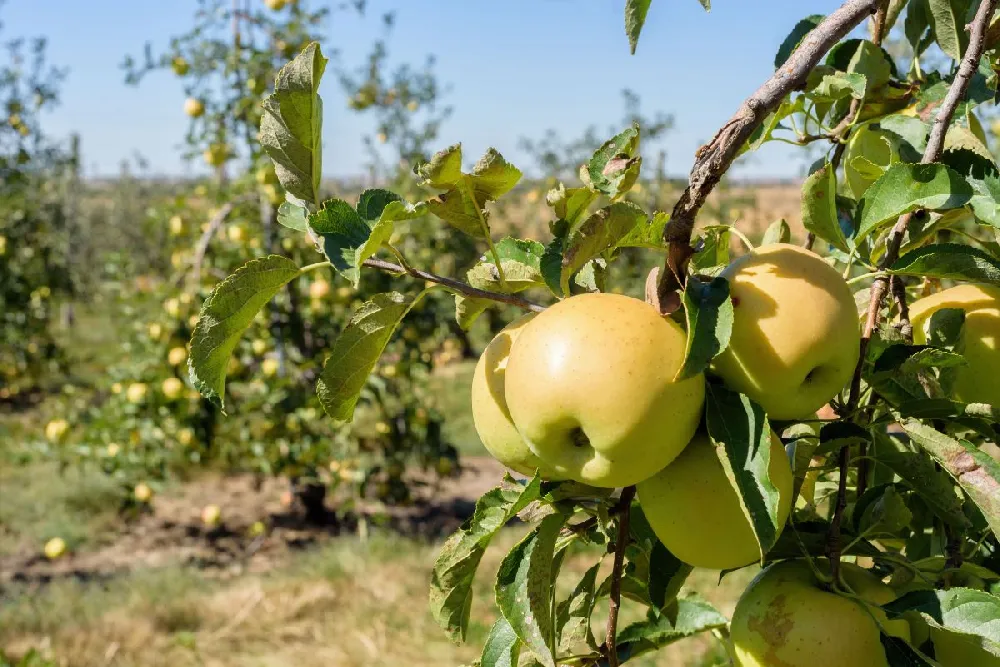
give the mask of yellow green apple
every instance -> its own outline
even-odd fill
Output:
[[[876,606],[894,599],[895,595],[890,588],[869,572],[851,563],[841,563],[843,580],[861,600],[852,599],[824,589],[806,561],[785,561],[770,566],[758,574],[740,598],[732,617],[731,638],[737,667],[842,667],[848,666],[887,667],[888,663],[880,638],[880,622],[890,635],[909,641],[909,627],[903,619],[887,622],[883,611]],[[829,567],[824,561],[817,560],[818,567]]]
[[[962,309],[965,313],[965,319],[957,350],[966,358],[967,365],[956,368],[952,390],[955,399],[965,402],[981,402],[1000,407],[1000,288],[986,285],[962,284],[916,301],[910,308],[910,316],[913,327],[913,336],[915,344],[925,344],[927,339],[927,328],[934,313],[942,309]]]
[[[67,549],[66,543],[61,537],[56,537],[47,541],[44,547],[44,555],[50,560],[55,560],[63,556]]]
[[[956,632],[951,632],[937,628],[930,628],[930,636],[934,644],[936,661],[943,667],[1000,667],[1000,656],[984,648],[984,640],[974,635],[969,635]],[[1000,650],[999,646],[993,650]]]
[[[537,469],[540,475],[547,479],[553,479],[554,474],[531,450],[512,422],[505,396],[505,376],[512,345],[523,329],[536,315],[530,314],[513,322],[496,335],[483,352],[474,371],[471,390],[472,413],[476,429],[484,446],[491,455],[510,469],[532,477]]]
[[[169,400],[175,400],[179,398],[183,392],[184,388],[183,382],[179,378],[171,377],[166,379],[162,382],[161,389],[164,396]]]
[[[851,291],[841,275],[814,253],[791,244],[772,244],[757,249],[738,259],[721,273],[729,281],[734,311],[734,320],[729,347],[713,361],[713,370],[732,388],[745,394],[762,406],[771,418],[780,420],[797,419],[811,416],[849,383],[860,353],[860,333],[857,311]]]
[[[196,98],[186,98],[184,105],[184,111],[186,115],[193,118],[197,118],[203,115],[205,110],[204,103],[200,100]]]
[[[760,549],[749,521],[718,457],[715,447],[706,433],[698,433],[675,460],[654,476],[638,484],[637,489],[639,503],[654,531],[667,549],[683,562],[698,567],[714,569],[735,569],[761,559]],[[772,433],[768,471],[770,481],[779,491],[778,510],[779,526],[784,526],[791,508],[793,479],[790,463],[779,438]]]
[[[505,375],[505,397],[512,421],[531,449],[555,473],[595,487],[629,486],[652,476],[676,458],[692,438],[700,421],[705,392],[702,374],[679,381],[675,379],[685,357],[686,336],[681,328],[646,302],[619,294],[588,293],[567,298],[542,312],[524,326],[512,348]]]

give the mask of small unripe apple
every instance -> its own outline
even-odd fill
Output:
[[[209,528],[213,528],[219,525],[221,520],[221,508],[217,505],[212,504],[204,507],[201,514],[202,523]]]
[[[138,404],[144,402],[148,391],[146,383],[131,383],[126,390],[126,397],[127,401],[133,404]]]
[[[64,419],[59,418],[51,421],[46,424],[45,431],[45,435],[48,440],[54,444],[62,443],[68,434],[69,430],[69,423]]]
[[[228,144],[222,143],[212,143],[203,153],[203,157],[205,161],[209,166],[216,167],[220,166],[226,162],[231,156],[230,150]]]
[[[914,344],[926,344],[927,327],[933,314],[942,309],[959,309],[965,311],[965,319],[959,339],[957,351],[963,355],[967,364],[954,369],[954,384],[952,388],[955,399],[965,402],[980,402],[1000,406],[1000,288],[994,286],[973,284],[963,284],[918,300],[910,308]]]
[[[203,115],[205,110],[204,103],[200,100],[196,98],[186,98],[184,105],[184,111],[186,115],[193,118],[197,118]]]
[[[735,569],[760,560],[760,549],[738,497],[707,434],[699,433],[676,459],[654,476],[638,484],[637,489],[639,503],[654,531],[667,549],[682,561],[696,567],[724,570]],[[779,532],[786,522],[791,508],[793,476],[788,458],[778,436],[772,433],[768,471],[770,481],[778,490],[778,518]]]
[[[133,493],[135,500],[141,503],[147,503],[153,498],[153,492],[150,486],[144,482],[141,482],[135,486]]]
[[[759,248],[733,262],[721,274],[729,281],[734,311],[734,319],[729,347],[713,361],[713,368],[729,387],[745,394],[758,403],[772,419],[784,420],[804,418],[812,415],[845,387],[851,378],[860,353],[860,334],[857,310],[852,294],[842,275],[812,252],[791,244],[774,244]]]
[[[188,73],[190,66],[186,59],[180,56],[175,56],[171,62],[171,67],[174,73],[178,76],[184,76]]]
[[[277,374],[279,367],[279,361],[274,358],[266,358],[261,364],[261,370],[265,377],[271,377]]]
[[[594,293],[569,297],[542,312],[525,325],[511,349],[505,377],[505,396],[513,423],[532,451],[559,475],[598,487],[626,487],[648,478],[670,463],[690,441],[701,419],[705,388],[702,374],[679,381],[675,379],[685,357],[686,336],[679,326],[644,301],[621,295]]]
[[[63,556],[66,552],[67,546],[64,540],[59,537],[55,537],[46,542],[44,546],[44,555],[50,560],[55,560]]]
[[[161,389],[164,396],[169,400],[177,400],[182,394],[184,389],[184,385],[182,381],[174,376],[166,379],[162,382]]]

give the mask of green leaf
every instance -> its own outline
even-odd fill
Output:
[[[1000,230],[1000,172],[993,160],[968,149],[958,149],[945,152],[941,161],[963,176],[974,190],[970,205],[977,219]]]
[[[500,616],[494,624],[486,641],[480,661],[481,667],[518,667],[518,661],[521,647],[521,643],[516,634],[505,618]]]
[[[732,391],[718,384],[706,383],[706,410],[705,417],[707,429],[728,478],[739,496],[742,508],[749,521],[759,545],[762,558],[777,539],[781,528],[778,518],[779,493],[769,478],[772,432],[763,409],[741,393]]]
[[[782,43],[774,59],[774,66],[775,70],[779,69],[784,64],[801,42],[803,38],[824,20],[826,16],[819,14],[806,17],[798,22]]]
[[[930,11],[927,0],[910,0],[904,21],[904,34],[915,54],[918,59],[922,53],[929,45],[929,41],[924,38],[930,28]]]
[[[360,269],[364,261],[371,257],[390,239],[395,222],[419,217],[425,213],[425,204],[412,205],[402,201],[399,196],[384,190],[366,190],[360,197],[356,210],[345,201],[337,199],[324,202],[321,209],[309,217],[309,226],[322,238],[324,253],[336,269],[357,288],[360,281]]]
[[[693,567],[681,561],[665,547],[656,535],[649,523],[639,503],[634,502],[631,509],[630,529],[634,542],[646,556],[648,563],[646,567],[644,586],[650,605],[659,609],[664,609],[673,603],[686,580],[693,570]]]
[[[968,526],[968,521],[962,509],[962,501],[955,493],[953,483],[949,476],[939,468],[925,451],[912,448],[898,439],[887,434],[881,429],[876,428],[872,430],[873,444],[873,452],[880,465],[886,466],[902,479],[927,505],[940,520],[958,529],[962,529]]]
[[[443,545],[433,568],[430,592],[430,603],[432,614],[437,622],[454,640],[465,640],[472,600],[472,586],[477,568],[488,545],[497,532],[522,510],[541,496],[541,481],[537,476],[522,486],[510,480],[505,486],[497,487],[486,493],[477,501],[474,513]]]
[[[396,292],[377,294],[360,306],[335,341],[317,382],[317,395],[327,414],[338,424],[350,422],[361,391],[390,338],[404,317],[426,292],[422,291],[413,298]]]
[[[494,245],[506,278],[505,284],[500,282],[499,275],[492,253],[481,257],[479,263],[466,273],[466,280],[473,287],[496,292],[514,294],[530,288],[545,286],[540,267],[545,247],[536,241],[524,240],[506,237]],[[456,318],[462,329],[468,329],[479,315],[488,308],[497,306],[498,302],[491,299],[469,297],[456,293]]]
[[[665,250],[666,246],[663,240],[663,233],[670,216],[664,212],[656,212],[651,220],[647,222],[641,221],[624,237],[616,244],[615,248],[635,247],[656,250]]]
[[[276,255],[271,255],[247,262],[217,286],[203,304],[198,322],[192,334],[188,364],[191,381],[201,394],[224,407],[225,379],[229,359],[241,336],[257,314],[275,295],[282,287],[300,274],[299,268],[292,260]]]
[[[809,175],[803,185],[801,198],[803,223],[805,229],[843,252],[850,252],[847,241],[839,222],[836,207],[836,173],[829,162],[825,162],[821,168]]]
[[[978,248],[959,244],[944,243],[925,246],[912,251],[901,257],[888,269],[895,274],[996,284],[1000,286],[1000,262],[989,254]]]
[[[587,172],[591,189],[614,199],[620,197],[631,189],[638,177],[641,165],[641,158],[638,154],[640,131],[636,124],[606,142],[595,152],[587,164]]]
[[[646,224],[647,218],[641,208],[629,202],[616,202],[597,211],[581,224],[567,239],[562,251],[560,275],[560,286],[562,293],[569,293],[569,279],[586,264],[606,252],[613,249],[637,227]]]
[[[864,98],[867,90],[867,79],[863,74],[838,71],[825,66],[818,66],[809,76],[806,92],[811,100],[821,103],[832,103],[844,98],[849,97],[860,100]]]
[[[634,55],[642,28],[645,22],[651,0],[626,0],[625,9],[625,28],[628,38],[630,46],[630,52]]]
[[[891,57],[881,48],[870,41],[862,39],[849,39],[839,44],[832,49],[826,60],[826,64],[846,73],[863,75],[866,81],[866,91],[874,91],[884,86],[893,78],[895,68]]]
[[[908,593],[883,607],[892,618],[908,611],[917,611],[932,624],[950,631],[963,634],[990,654],[1000,657],[1000,598],[987,592],[968,588],[954,587],[947,590],[919,590]]]
[[[690,261],[690,265],[695,273],[708,273],[713,275],[729,264],[730,258],[729,252],[731,231],[729,225],[715,225],[705,227],[700,230],[701,236],[696,242],[694,246],[696,250]]]
[[[943,52],[955,61],[961,60],[962,53],[968,45],[969,37],[965,27],[968,23],[967,16],[970,5],[970,0],[928,0],[930,19],[936,40]]]
[[[546,203],[552,207],[557,217],[568,222],[570,226],[575,226],[586,212],[591,203],[599,196],[587,187],[567,188],[561,182],[557,187],[548,191],[546,195]]]
[[[708,602],[690,598],[678,600],[676,606],[660,612],[651,610],[646,620],[631,624],[619,633],[617,651],[621,662],[637,657],[642,654],[659,649],[681,639],[703,632],[725,628],[728,620]]]
[[[555,573],[553,566],[556,539],[567,518],[563,513],[557,512],[547,516],[520,542],[509,552],[502,562],[497,575],[495,592],[497,605],[519,638],[545,667],[555,667],[555,659],[550,650],[550,641],[554,631],[551,598],[553,591]]]
[[[728,280],[719,276],[706,283],[693,277],[687,281],[683,295],[683,302],[687,327],[687,338],[684,365],[678,370],[677,381],[695,376],[703,372],[715,357],[728,347],[733,325],[734,313]]]
[[[901,424],[909,437],[938,461],[945,470],[954,477],[968,496],[979,508],[994,534],[1000,538],[1000,464],[995,461],[986,453],[966,441],[954,439],[915,419],[906,419]]]
[[[305,232],[308,227],[308,218],[309,212],[304,206],[286,201],[281,204],[278,209],[277,219],[280,224],[288,228],[301,232]]]
[[[791,231],[787,222],[783,219],[779,219],[769,225],[765,232],[761,241],[761,245],[767,245],[781,243],[789,243],[791,239]]]
[[[971,188],[959,174],[942,164],[919,164],[897,163],[890,166],[882,176],[867,189],[860,203],[860,222],[856,242],[860,241],[906,213],[921,209],[940,211],[962,207],[969,202],[973,194]]]
[[[860,534],[871,536],[882,534],[893,534],[910,524],[912,515],[902,495],[891,484],[883,487],[870,489],[858,501],[855,507],[855,530]],[[866,502],[865,496],[869,496],[871,492],[871,502]]]
[[[514,187],[521,177],[521,172],[507,161],[494,148],[489,148],[468,175],[462,172],[462,155],[461,144],[456,144],[436,154],[429,163],[420,166],[417,170],[423,184],[446,191],[427,202],[428,211],[474,238],[485,239],[489,233],[488,222],[489,212],[485,209],[487,201],[494,201]]]
[[[596,643],[590,625],[591,616],[597,599],[596,590],[596,578],[601,566],[600,561],[589,569],[577,583],[570,595],[558,605],[556,616],[556,631],[560,639],[559,646],[560,652],[570,652],[577,644],[585,643],[592,648],[596,648]]]
[[[259,136],[262,147],[274,162],[276,174],[283,188],[297,198],[316,205],[320,202],[319,190],[322,173],[322,101],[317,91],[328,60],[322,55],[319,45],[312,42],[294,59],[281,69],[276,78],[274,93],[265,98]]]

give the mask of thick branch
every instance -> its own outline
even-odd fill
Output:
[[[689,243],[697,214],[709,195],[736,158],[740,149],[774,109],[778,107],[788,94],[803,84],[809,74],[827,52],[865,18],[875,12],[880,0],[848,0],[808,34],[786,62],[752,95],[746,99],[738,111],[719,131],[710,143],[699,149],[689,177],[689,184],[674,207],[670,221],[664,232],[664,240],[670,244],[666,267],[661,273],[660,288],[661,302],[665,295],[683,284],[684,269],[693,251]]]
[[[971,27],[970,41],[957,73],[934,121],[930,136],[921,161],[925,164],[935,162],[940,158],[944,145],[944,139],[958,105],[965,96],[972,78],[976,71],[985,46],[986,31],[999,0],[982,0]],[[868,311],[861,343],[861,355],[853,377],[848,407],[854,409],[860,397],[860,387],[862,367],[870,339],[878,325],[880,312],[889,288],[889,275],[882,274],[872,285]],[[898,259],[903,237],[914,214],[908,213],[899,218],[888,236],[886,252],[878,267],[883,271]]]
[[[609,614],[605,644],[605,648],[609,667],[619,667],[619,661],[617,653],[617,626],[620,606],[621,592],[621,580],[623,572],[625,551],[629,542],[630,506],[636,492],[635,486],[630,486],[623,489],[616,507],[621,510],[618,525],[618,532],[615,542],[614,560],[609,595]]]
[[[492,300],[513,305],[532,312],[542,312],[545,307],[512,294],[506,294],[479,289],[457,280],[431,273],[415,268],[372,258],[364,261],[362,265],[393,273],[401,274],[442,285],[465,296]]]

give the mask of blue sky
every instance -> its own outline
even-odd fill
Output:
[[[548,127],[556,127],[564,138],[576,137],[590,124],[607,127],[622,118],[621,88],[631,88],[641,96],[643,112],[664,111],[675,116],[675,126],[665,141],[669,173],[686,174],[695,152],[771,72],[774,54],[790,28],[805,15],[833,11],[839,0],[714,0],[710,14],[695,0],[654,0],[636,55],[630,57],[623,27],[623,0],[369,0],[369,16],[364,20],[337,13],[326,27],[325,49],[339,48],[344,65],[360,64],[380,31],[379,13],[394,9],[398,20],[389,43],[391,61],[422,63],[427,54],[436,54],[439,81],[452,87],[447,99],[456,111],[443,130],[440,147],[462,140],[467,155],[476,155],[492,144],[515,163],[526,162],[518,147],[519,136],[539,137]],[[140,55],[147,40],[156,51],[190,27],[196,0],[9,0],[0,7],[0,42],[17,35],[47,35],[52,63],[70,68],[59,107],[44,120],[48,131],[57,136],[80,132],[88,175],[116,174],[121,160],[138,153],[149,161],[153,173],[186,174],[201,168],[183,163],[179,149],[187,123],[181,111],[184,95],[178,80],[165,72],[155,74],[136,87],[125,86],[120,65],[125,54]],[[326,99],[324,167],[327,176],[355,175],[363,172],[362,134],[373,131],[370,120],[349,112],[335,77],[329,75],[322,90]],[[787,177],[801,174],[805,163],[778,145],[764,149],[739,171],[745,177]]]

